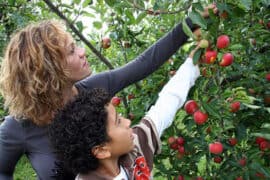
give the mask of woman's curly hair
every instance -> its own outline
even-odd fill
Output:
[[[81,173],[84,174],[90,171],[98,168],[99,164],[98,160],[91,152],[94,146],[100,145],[106,142],[110,141],[106,130],[108,113],[106,107],[109,104],[110,100],[108,93],[101,89],[94,89],[90,91],[83,91],[77,96],[75,100],[69,103],[60,111],[56,114],[54,119],[48,128],[49,135],[52,145],[60,159],[63,163],[64,167],[70,169],[75,174]]]
[[[0,81],[0,89],[5,101],[5,107],[9,109],[9,113],[17,119],[26,118],[38,125],[44,125],[49,124],[55,111],[62,108],[64,106],[63,95],[64,90],[71,85],[71,81],[68,77],[68,72],[66,68],[67,41],[73,37],[67,32],[63,23],[56,20],[47,20],[36,24],[30,24],[13,35],[6,49],[4,58],[1,64]]]

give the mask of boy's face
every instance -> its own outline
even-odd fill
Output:
[[[130,128],[131,122],[130,120],[120,116],[117,113],[114,106],[110,103],[106,108],[107,108],[108,114],[108,118],[107,133],[111,140],[108,143],[109,149],[110,147],[111,157],[118,157],[129,152],[134,148],[134,144],[133,142],[134,138],[132,128]]]

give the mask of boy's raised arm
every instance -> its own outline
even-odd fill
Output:
[[[150,118],[154,123],[156,127],[159,137],[160,137],[165,129],[170,126],[178,109],[183,105],[186,100],[186,98],[190,89],[195,83],[196,79],[199,77],[200,73],[198,65],[194,65],[192,60],[193,54],[192,52],[191,54],[180,67],[175,74],[163,88],[159,95],[159,96],[156,102],[147,113],[146,117]]]

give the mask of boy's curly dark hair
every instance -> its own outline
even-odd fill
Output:
[[[91,152],[92,148],[105,142],[108,142],[110,139],[107,134],[106,130],[108,113],[105,107],[109,104],[110,100],[108,93],[101,89],[93,89],[93,90],[84,92],[83,91],[77,96],[75,100],[69,103],[60,111],[56,114],[54,119],[49,126],[48,130],[51,143],[57,154],[62,162],[64,167],[69,169],[75,174],[81,173],[84,174],[90,171],[98,168],[99,164],[98,160]]]

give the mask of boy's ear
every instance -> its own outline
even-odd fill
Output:
[[[92,154],[98,159],[105,159],[110,157],[111,155],[111,153],[108,146],[105,144],[101,145],[99,145],[94,147],[92,150]]]

